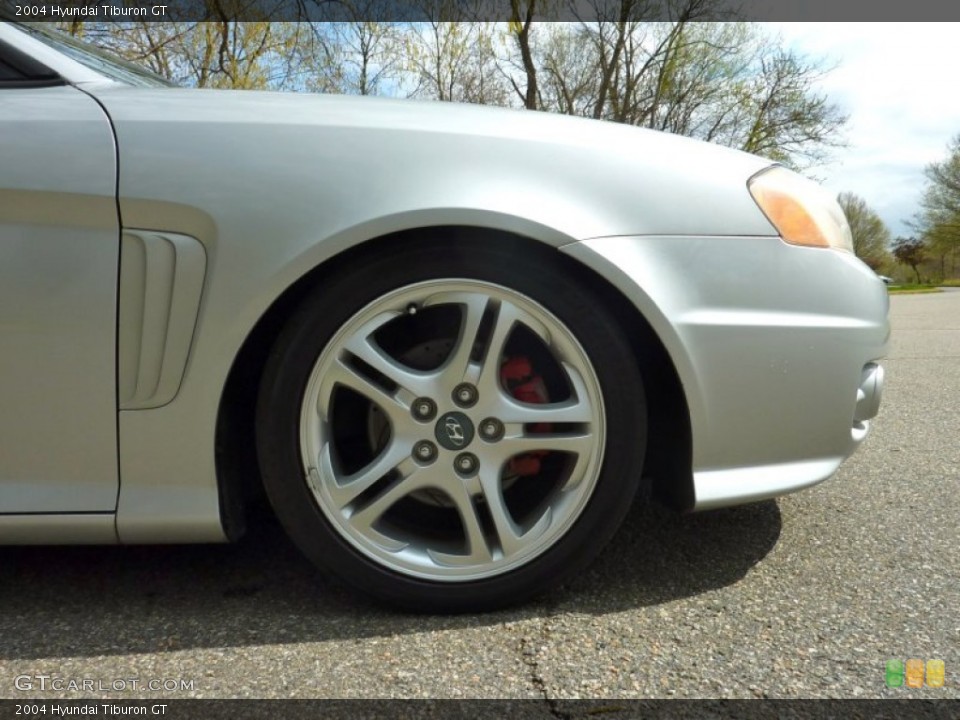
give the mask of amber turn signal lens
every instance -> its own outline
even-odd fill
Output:
[[[760,186],[755,188],[753,195],[758,204],[786,241],[795,244],[829,248],[829,244],[811,216],[796,199],[778,189]]]
[[[774,167],[755,176],[749,181],[749,189],[755,201],[785,242],[797,245],[853,251],[849,228],[842,211],[836,201],[816,183],[782,167]]]

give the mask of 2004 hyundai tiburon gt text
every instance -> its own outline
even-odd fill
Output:
[[[0,35],[0,543],[187,543],[231,540],[242,531],[248,474],[254,474],[288,534],[316,564],[376,597],[407,607],[448,612],[517,603],[562,581],[592,561],[622,521],[633,498],[654,489],[682,509],[699,510],[774,497],[827,479],[865,437],[880,400],[888,328],[885,284],[852,254],[849,228],[836,202],[817,185],[764,159],[675,136],[608,123],[510,110],[371,99],[182,89],[47,31],[4,25]]]

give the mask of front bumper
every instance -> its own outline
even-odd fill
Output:
[[[695,511],[774,497],[812,485],[829,477],[866,437],[870,420],[878,411],[884,375],[876,361],[886,353],[889,332],[887,290],[871,270],[849,253],[789,245],[776,237],[716,237],[646,236],[597,238],[563,248],[604,275],[628,297],[653,327],[674,363],[686,397],[691,423]]]

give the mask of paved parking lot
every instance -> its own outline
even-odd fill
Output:
[[[892,297],[893,339],[883,409],[865,446],[832,480],[799,496],[684,518],[659,509],[636,510],[594,568],[564,590],[521,609],[482,616],[426,617],[396,614],[367,603],[318,577],[275,527],[266,526],[234,546],[122,548],[0,548],[0,697],[152,697],[144,692],[86,693],[18,692],[16,676],[58,675],[69,679],[186,681],[187,689],[154,694],[169,697],[505,697],[553,701],[576,697],[960,697],[960,292]],[[888,658],[944,659],[946,688],[884,689],[884,665]]]

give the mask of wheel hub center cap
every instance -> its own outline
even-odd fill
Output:
[[[435,436],[439,444],[446,449],[452,451],[458,451],[467,447],[473,439],[475,432],[473,424],[469,418],[462,412],[449,412],[440,417],[435,426]]]

